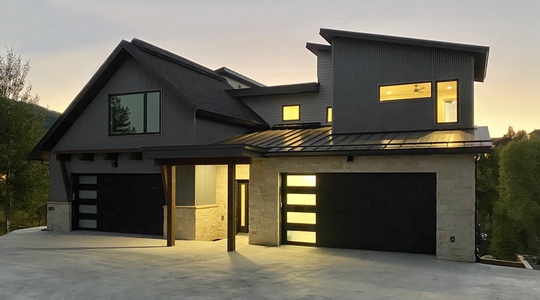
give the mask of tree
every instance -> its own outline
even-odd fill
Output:
[[[26,77],[30,69],[29,60],[27,60],[23,65],[21,56],[14,53],[14,44],[12,44],[10,48],[5,47],[7,53],[5,57],[0,56],[0,97],[26,102],[30,102],[36,104],[40,101],[38,96],[31,96],[32,85],[26,81]]]
[[[515,258],[515,253],[540,254],[540,138],[528,139],[526,133],[519,131],[513,141],[502,150],[499,165],[499,198],[494,207],[493,228],[493,242],[490,249],[496,257],[508,259]]]
[[[121,104],[121,99],[117,96],[111,98],[111,133],[116,134],[129,134],[136,133],[135,127],[131,126],[130,115],[131,113],[128,107],[123,107]]]
[[[0,206],[5,219],[6,231],[10,232],[11,222],[16,215],[24,218],[24,224],[35,225],[32,221],[38,220],[42,222],[44,214],[44,207],[47,199],[48,169],[37,162],[27,160],[26,157],[37,143],[43,134],[43,127],[44,117],[42,112],[35,107],[40,98],[30,95],[31,85],[26,83],[26,77],[30,68],[28,60],[23,64],[20,55],[15,55],[12,45],[5,57],[0,56],[0,129],[0,180]]]

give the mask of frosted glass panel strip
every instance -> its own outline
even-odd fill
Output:
[[[79,222],[79,227],[82,228],[87,228],[96,229],[97,227],[97,222],[96,220],[80,219]]]
[[[79,184],[97,184],[97,176],[79,176]]]
[[[298,194],[291,193],[287,194],[287,205],[308,205],[315,206],[316,204],[316,194]]]
[[[287,223],[306,224],[316,224],[316,213],[295,212],[287,212]]]
[[[79,205],[79,213],[83,213],[96,214],[97,212],[97,205]]]
[[[246,210],[245,212],[246,206],[246,185],[241,183],[240,188],[240,226],[245,226],[245,216]]]
[[[288,230],[287,233],[287,241],[295,242],[310,243],[316,243],[316,232],[304,231],[296,231]]]
[[[316,185],[316,175],[287,175],[287,186],[292,187],[315,187]]]
[[[97,191],[93,190],[79,190],[79,198],[84,199],[97,199]]]

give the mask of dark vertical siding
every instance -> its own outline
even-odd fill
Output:
[[[333,129],[335,133],[404,131],[417,130],[429,130],[437,128],[469,128],[474,125],[473,114],[473,56],[466,53],[421,47],[369,41],[364,41],[342,38],[336,38],[333,42],[334,86],[334,125]],[[383,85],[427,81],[459,79],[459,113],[460,123],[456,125],[435,125],[435,111],[436,87],[434,83],[431,99],[396,101],[380,103],[379,98],[379,86]]]
[[[126,60],[116,73],[86,108],[56,146],[54,150],[111,149],[139,148],[146,146],[178,145],[193,144],[194,140],[194,111],[185,104],[185,100],[177,98],[156,78],[137,63],[133,58]],[[145,91],[150,90],[161,90],[161,115],[162,129],[160,134],[135,135],[127,136],[109,136],[108,129],[108,95]]]

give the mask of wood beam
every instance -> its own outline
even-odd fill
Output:
[[[67,168],[65,160],[59,160],[61,170],[62,178],[66,196],[66,201],[70,202],[71,201],[73,200],[71,196],[71,187],[70,180],[68,174]]]
[[[235,197],[236,169],[236,163],[228,163],[228,184],[227,189],[228,193],[227,202],[227,251],[235,251],[236,241],[236,201]]]
[[[163,182],[165,198],[166,198],[167,214],[166,226],[167,232],[167,247],[175,246],[175,235],[176,205],[176,184],[175,167],[171,165],[161,165],[161,170]]]

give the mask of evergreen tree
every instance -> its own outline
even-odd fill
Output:
[[[118,97],[112,97],[111,102],[111,133],[116,134],[129,134],[136,133],[135,127],[131,126],[130,115],[130,111],[128,107],[123,107],[121,104],[121,99]]]

